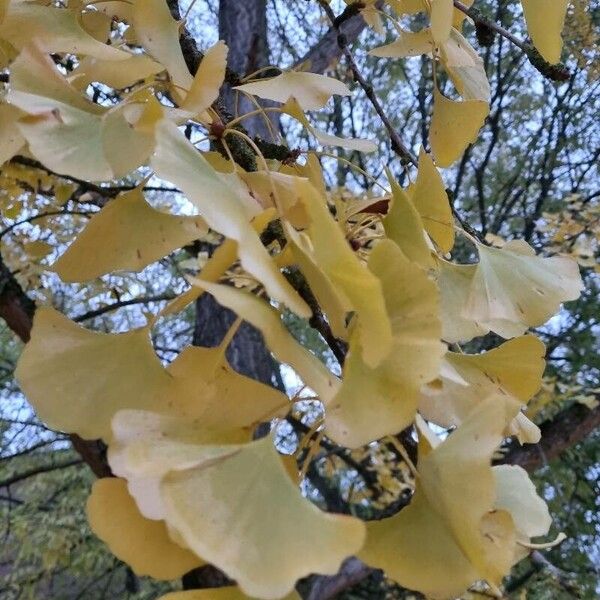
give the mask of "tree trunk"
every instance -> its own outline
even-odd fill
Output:
[[[228,60],[228,66],[241,76],[246,76],[270,64],[267,25],[267,9],[266,0],[220,0],[219,9],[219,38],[225,41],[229,49]],[[240,115],[256,110],[257,106],[242,94],[234,92],[226,83],[223,92],[226,107],[233,115]],[[266,140],[275,141],[271,133],[271,129],[267,123],[264,115],[257,115],[244,120],[242,124],[251,136],[259,136]],[[278,121],[271,113],[269,120],[274,131],[277,131]],[[260,102],[261,106],[272,106],[274,103]]]

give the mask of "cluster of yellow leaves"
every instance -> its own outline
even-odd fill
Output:
[[[137,0],[66,8],[20,1],[0,2],[0,37],[10,74],[9,92],[1,106],[0,157],[4,162],[18,152],[28,152],[48,169],[87,181],[118,179],[144,165],[179,188],[198,213],[183,217],[155,210],[146,201],[141,187],[116,197],[94,217],[52,268],[64,281],[84,282],[115,271],[137,271],[211,230],[225,240],[190,283],[192,287],[143,328],[116,335],[85,330],[50,308],[40,308],[16,372],[20,385],[42,419],[54,428],[107,442],[114,480],[96,483],[87,507],[92,529],[138,573],[169,580],[207,560],[236,580],[240,589],[211,593],[210,597],[292,598],[295,581],[313,572],[334,574],[347,556],[357,553],[404,585],[436,597],[455,596],[479,579],[497,587],[531,538],[547,534],[550,517],[525,473],[513,467],[491,468],[491,457],[506,436],[516,435],[524,442],[537,441],[537,428],[519,411],[542,384],[544,346],[525,330],[542,324],[582,288],[576,263],[565,257],[542,258],[518,240],[497,249],[475,241],[479,263],[465,266],[449,262],[456,229],[439,167],[450,166],[475,137],[488,112],[489,89],[481,61],[460,32],[462,17],[448,0],[389,2],[396,11],[427,11],[432,23],[420,33],[401,32],[398,41],[374,52],[380,56],[404,57],[432,51],[463,99],[451,100],[435,87],[431,133],[432,155],[421,149],[416,180],[404,190],[389,173],[389,190],[364,202],[334,200],[326,190],[318,158],[313,153],[297,164],[259,161],[257,172],[249,173],[214,153],[198,151],[178,128],[190,119],[209,129],[219,119],[211,107],[224,81],[227,48],[220,42],[208,50],[195,76],[188,72],[179,43],[179,29],[164,0]],[[205,292],[259,329],[275,357],[292,368],[324,405],[323,433],[342,446],[359,447],[416,424],[420,441],[414,498],[399,515],[368,526],[356,518],[324,513],[305,499],[270,436],[253,440],[256,424],[284,417],[293,405],[287,395],[234,372],[224,357],[235,326],[218,348],[186,348],[167,368],[156,358],[150,336],[156,319],[178,311]],[[333,94],[348,95],[345,84],[321,75],[284,71],[276,77],[244,82],[237,91],[284,103],[282,110],[302,123],[319,142],[373,151],[370,141],[337,139],[311,127],[304,111],[323,108]],[[284,307],[307,319],[312,312],[283,273],[295,265],[306,279],[335,335],[349,344],[340,379],[292,336],[281,321]],[[493,330],[509,342],[476,356],[448,351],[447,343],[469,340]],[[556,29],[540,33],[537,3],[523,1],[531,35],[549,61],[556,53]],[[91,80],[121,91],[117,104],[94,103],[84,91]],[[260,295],[225,284],[221,277],[236,261]],[[281,224],[282,238],[268,249],[259,235],[271,220]],[[68,76],[51,58],[58,54],[74,54],[81,60]],[[457,430],[442,442],[423,419]],[[385,218],[361,216],[375,202],[389,206]],[[161,105],[159,92],[167,91],[178,106]],[[360,231],[365,238],[358,251],[348,242]],[[169,598],[205,598],[205,592],[186,592]],[[113,32],[113,18],[128,26]],[[225,127],[222,143],[235,133]]]
[[[583,267],[595,268],[596,272],[600,272],[600,203],[592,201],[584,202],[577,194],[565,198],[565,208],[558,212],[544,213],[537,225],[536,229],[549,237],[548,247],[552,252],[571,256]]]

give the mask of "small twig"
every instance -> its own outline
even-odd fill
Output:
[[[416,157],[403,142],[387,116],[373,89],[373,87],[363,76],[348,45],[346,36],[340,32],[337,39],[338,45],[347,60],[355,80],[361,87],[370,101],[380,118],[390,137],[392,150],[400,157],[403,162],[407,162],[417,166],[418,162]],[[318,0],[318,2],[325,12],[335,29],[339,32],[339,25],[336,16],[326,0]]]

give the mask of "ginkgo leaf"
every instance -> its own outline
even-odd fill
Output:
[[[431,12],[430,11],[431,31],[431,36],[437,45],[444,43],[449,37],[452,26],[454,9],[454,5],[452,0],[430,0]]]
[[[448,262],[444,260],[438,260],[438,284],[441,296],[442,339],[450,343],[469,341],[475,337],[485,334],[490,330],[471,319],[468,315],[463,316],[463,311],[469,295],[471,286],[476,269],[476,265],[460,265]]]
[[[238,243],[239,258],[243,267],[263,284],[273,298],[284,303],[300,316],[308,317],[311,311],[308,307],[282,275],[260,241],[259,236],[250,224],[235,193],[177,128],[173,123],[163,119],[156,127],[157,148],[151,163],[157,175],[174,183],[198,209],[211,228]]]
[[[245,600],[251,598],[245,594],[237,587],[230,586],[223,588],[216,588],[205,590],[193,590],[178,592],[173,592],[159,598],[159,600]],[[286,596],[284,600],[302,600],[296,591],[294,591]]]
[[[312,244],[314,260],[328,277],[336,288],[346,296],[357,315],[357,327],[361,345],[363,358],[367,365],[374,367],[381,362],[390,350],[392,337],[390,324],[387,314],[381,283],[376,276],[362,264],[352,250],[340,228],[328,209],[326,200],[308,181],[304,180],[304,192],[302,196],[311,223],[307,231]],[[309,160],[315,161],[316,157],[312,156]]]
[[[462,98],[466,100],[478,100],[489,102],[491,93],[483,61],[470,44],[456,29],[452,29],[449,37],[441,47],[441,58],[445,68]]]
[[[110,439],[110,421],[116,411],[122,408],[144,408],[158,410],[163,402],[171,380],[154,353],[147,328],[116,335],[89,331],[79,326],[55,310],[41,307],[37,309],[31,338],[20,357],[15,374],[23,391],[41,419],[54,429],[69,432],[74,432],[87,439]]]
[[[23,114],[19,109],[13,106],[5,104],[0,104],[0,165],[11,159],[16,154],[19,152],[26,142],[17,125],[17,121]]]
[[[377,151],[377,145],[373,140],[350,138],[342,138],[322,131],[312,126],[295,98],[290,98],[282,108],[282,111],[297,120],[323,145],[329,145],[338,146],[365,153]]]
[[[268,599],[281,598],[292,591],[296,580],[313,572],[335,574],[346,557],[358,551],[364,540],[364,523],[351,517],[324,513],[303,497],[288,475],[271,439],[268,437],[238,448],[236,452],[199,468],[178,469],[176,465],[162,480],[160,490],[165,506],[167,523],[178,531],[191,549],[235,579],[242,590],[251,596]]]
[[[387,575],[402,585],[435,598],[457,597],[477,580],[484,579],[496,586],[512,565],[516,541],[515,527],[509,513],[495,508],[496,486],[494,474],[490,465],[493,454],[503,438],[504,429],[519,410],[519,404],[507,397],[492,396],[480,403],[456,431],[434,448],[421,436],[416,490],[410,504],[394,517],[368,523],[367,541],[359,557],[372,566],[385,569]]]
[[[130,491],[136,496],[139,509],[144,516],[150,519],[164,519],[164,509],[158,493],[160,478],[170,469],[168,460],[174,453],[196,465],[196,450],[190,444],[212,445],[215,456],[230,453],[230,448],[222,445],[246,443],[251,440],[256,426],[260,423],[285,414],[290,407],[287,396],[274,388],[237,373],[230,367],[225,357],[225,351],[228,344],[227,338],[217,348],[187,347],[168,368],[169,386],[161,396],[160,412],[133,410],[121,410],[112,418],[112,427],[115,437],[109,448],[109,462],[114,472],[128,479]],[[137,442],[151,436],[158,436],[165,442],[159,447],[155,442],[151,450]],[[187,443],[189,451],[181,452],[181,442]],[[160,460],[154,455],[159,452]]]
[[[544,368],[545,345],[533,335],[526,335],[508,341],[498,347],[484,353],[475,355],[447,352],[440,374],[440,385],[425,386],[419,408],[424,417],[444,427],[459,426],[478,403],[492,393],[506,393],[525,404],[541,387]],[[531,422],[528,430],[522,419],[527,419],[523,414],[520,420],[509,423],[509,431],[514,434],[521,433],[522,441],[533,443],[539,441],[539,429]]]
[[[455,101],[447,98],[435,86],[434,91],[434,105],[429,137],[433,154],[437,165],[441,167],[449,167],[460,157],[469,144],[473,143],[489,112],[489,106],[487,102],[476,100]]]
[[[199,558],[188,550],[183,548],[172,540],[164,522],[147,519],[141,515],[134,500],[127,491],[127,482],[122,479],[110,477],[97,480],[94,484],[86,506],[87,515],[92,531],[107,544],[114,556],[127,563],[138,576],[150,576],[156,579],[169,580],[178,578],[187,572],[203,564]]]
[[[541,325],[557,312],[562,302],[578,299],[583,286],[577,262],[568,257],[555,257],[545,258],[536,256],[534,250],[523,240],[512,240],[499,249],[477,244],[480,259],[474,274],[466,304],[463,310],[463,315],[474,320],[506,338],[522,334],[527,328]]]
[[[174,92],[177,98],[185,98],[187,91],[192,87],[193,79],[187,67],[179,41],[180,25],[171,15],[167,3],[163,0],[135,0],[133,8],[132,20],[137,40],[155,60],[162,64],[168,72],[175,87]]]
[[[392,43],[369,50],[369,55],[380,57],[387,57],[400,58],[417,56],[433,52],[434,44],[431,36],[431,32],[428,28],[417,32],[406,31],[402,31],[397,39]]]
[[[9,101],[30,115],[21,119],[18,125],[33,155],[47,167],[57,172],[89,180],[100,180],[113,179],[127,174],[146,161],[154,145],[153,135],[135,129],[128,120],[123,105],[107,109],[94,104],[72,87],[64,78],[47,55],[37,46],[27,46],[11,66],[11,88],[7,97]]]
[[[495,507],[510,512],[518,532],[528,538],[532,538],[546,535],[549,531],[552,521],[548,508],[543,499],[538,496],[536,489],[528,474],[522,467],[514,465],[497,465],[492,468],[496,483],[496,494]]]
[[[72,83],[82,89],[92,82],[100,82],[117,89],[125,88],[159,73],[164,70],[163,66],[145,55],[132,55],[124,60],[114,61],[85,57],[79,62],[79,66],[73,71]]]
[[[423,221],[425,229],[443,253],[449,252],[454,244],[454,226],[452,213],[444,183],[429,154],[422,147],[419,154],[418,173],[416,181],[409,189],[410,196]]]
[[[110,272],[121,271],[138,271],[175,250],[206,234],[208,229],[201,217],[177,216],[161,212],[151,207],[145,199],[141,188],[136,188],[113,199],[98,213],[93,217],[71,245],[52,267],[65,282],[87,281]],[[103,252],[98,252],[99,244],[104,248]]]
[[[220,304],[227,307],[260,330],[264,337],[268,347],[280,361],[288,364],[297,372],[304,382],[316,392],[323,402],[327,402],[337,391],[340,381],[313,355],[296,341],[283,324],[279,313],[272,307],[259,298],[249,293],[228,286],[211,283],[195,278],[189,278],[192,284],[204,289],[215,297]]]
[[[327,317],[333,333],[338,338],[345,339],[347,335],[346,324],[346,317],[353,307],[348,300],[338,289],[319,267],[312,254],[310,242],[305,234],[296,232],[292,227],[286,227],[285,231],[295,260],[305,277],[323,312]]]
[[[381,281],[387,309],[392,328],[392,350],[377,368],[369,368],[363,361],[359,342],[355,334],[351,338],[350,349],[344,365],[344,375],[341,388],[330,404],[326,406],[326,430],[329,437],[341,445],[357,447],[389,434],[397,433],[409,425],[414,419],[420,395],[420,387],[437,376],[441,359],[446,347],[440,342],[441,326],[438,319],[439,301],[436,286],[421,268],[407,259],[391,240],[380,241],[369,256],[369,268]]]
[[[52,6],[41,6],[32,2],[11,2],[4,20],[0,25],[0,38],[8,41],[20,51],[33,41],[47,52],[79,54],[93,56],[99,59],[119,61],[125,60],[132,55],[128,53],[96,40],[84,30],[78,22],[79,10],[68,8],[56,8]]]
[[[338,80],[322,75],[308,72],[286,71],[273,78],[256,80],[233,88],[262,98],[284,103],[292,97],[297,101],[302,110],[317,110],[324,107],[333,95],[349,96],[351,92],[345,84]]]
[[[562,49],[562,39],[561,35],[568,6],[570,0],[521,0],[529,34],[536,48],[545,60],[552,64],[559,63]]]
[[[420,215],[409,196],[400,186],[390,172],[387,173],[392,193],[391,203],[387,214],[383,220],[383,224],[387,238],[395,242],[407,258],[425,268],[431,268],[434,264],[431,250],[424,235],[424,225]]]
[[[223,41],[219,41],[206,51],[192,82],[190,89],[182,105],[182,110],[190,113],[193,115],[201,115],[213,104],[217,98],[225,76],[228,49]]]
[[[225,358],[227,342],[223,342],[220,346],[209,348],[187,346],[168,367],[168,372],[171,377],[172,389],[169,395],[171,403],[165,410],[174,412],[179,416],[184,415],[191,428],[196,428],[202,432],[203,440],[216,440],[240,443],[251,440],[255,426],[287,412],[290,405],[288,397],[280,391],[270,386],[234,371]]]

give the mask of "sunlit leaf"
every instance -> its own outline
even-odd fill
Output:
[[[434,100],[433,115],[430,130],[430,142],[433,154],[437,165],[441,167],[449,167],[460,157],[469,144],[473,143],[489,112],[489,106],[487,102],[476,100],[455,101],[445,97],[436,86],[434,92]]]
[[[121,61],[130,57],[128,53],[96,40],[83,29],[78,21],[79,10],[75,9],[39,5],[32,2],[16,2],[9,3],[8,11],[3,22],[0,21],[0,38],[8,41],[21,51],[33,40],[47,52],[67,53],[88,55],[99,59]]]
[[[94,216],[68,249],[53,266],[63,281],[87,281],[110,272],[121,271],[139,271],[149,264],[158,260],[178,248],[206,234],[208,230],[202,218],[171,215],[152,208],[145,199],[141,188],[136,188],[113,199],[98,213]],[[100,245],[104,248],[104,252],[97,252]]]
[[[21,150],[25,143],[25,140],[20,131],[17,125],[17,121],[23,114],[20,110],[13,106],[5,104],[0,104],[0,165],[10,159]]]
[[[431,35],[431,31],[427,28],[417,32],[406,31],[402,31],[399,37],[393,42],[389,44],[375,48],[369,51],[369,55],[380,57],[387,57],[400,58],[423,55],[432,52],[434,45]]]
[[[30,115],[21,119],[18,125],[33,155],[48,168],[60,173],[94,181],[112,179],[125,175],[143,163],[151,153],[154,144],[153,135],[136,130],[128,120],[128,114],[121,105],[107,109],[94,104],[72,87],[64,78],[47,55],[35,46],[27,46],[11,66],[11,87],[7,100]]]
[[[259,79],[233,88],[263,98],[283,103],[287,102],[292,96],[303,110],[316,110],[324,107],[330,98],[334,95],[348,96],[351,92],[345,84],[333,78],[314,73],[293,71],[286,71],[275,77],[268,79]]]
[[[578,299],[583,286],[577,263],[568,257],[555,257],[545,258],[536,256],[534,250],[525,241],[517,240],[509,242],[501,249],[477,244],[480,259],[473,277],[468,298],[462,314],[506,338],[522,334],[527,328],[541,325],[557,312],[562,302]]]
[[[533,335],[526,335],[508,341],[498,347],[484,353],[474,355],[449,352],[445,356],[441,371],[439,385],[425,386],[419,408],[421,412],[427,419],[445,427],[459,426],[478,403],[492,393],[507,393],[524,404],[541,388],[544,363],[545,345]],[[512,433],[522,433],[523,441],[534,442],[539,441],[539,429],[531,423],[528,429],[524,414],[508,426]]]
[[[179,42],[180,24],[172,18],[167,3],[163,0],[135,0],[133,8],[132,20],[136,37],[139,42],[155,60],[162,64],[168,72],[175,87],[174,91],[177,98],[184,98],[187,92],[192,86],[193,78],[188,69]]]
[[[216,231],[237,242],[241,264],[250,273],[263,283],[273,298],[285,303],[289,308],[301,316],[310,316],[309,309],[279,271],[251,225],[235,193],[191,144],[186,139],[173,123],[164,120],[157,125],[157,148],[152,160],[152,165],[159,176],[174,183],[198,209],[210,227]]]
[[[21,388],[41,419],[54,429],[69,432],[74,432],[87,439],[110,439],[110,421],[115,412],[123,407],[158,409],[165,400],[170,378],[154,353],[147,327],[123,334],[109,334],[94,332],[84,329],[51,308],[37,308],[31,339],[22,353],[16,369],[16,376]]]
[[[151,475],[160,475],[159,491],[166,521],[194,552],[235,579],[245,593],[262,598],[279,598],[291,592],[297,579],[313,572],[336,573],[344,557],[357,552],[363,542],[364,525],[351,517],[325,514],[305,499],[289,477],[270,437],[243,445],[216,447],[169,442],[170,435],[161,434],[162,427],[152,436],[143,436],[132,431],[130,435],[138,449],[134,454],[138,456],[143,447],[153,457]],[[130,418],[130,425],[135,428],[136,419]],[[141,468],[149,462],[137,460]],[[118,442],[120,426],[114,432]],[[129,462],[130,469],[135,469],[134,463]]]
[[[416,181],[409,189],[409,193],[413,202],[423,221],[425,229],[443,253],[449,252],[454,244],[454,224],[450,205],[443,181],[430,156],[422,147],[419,154],[418,174]]]
[[[515,527],[509,513],[495,509],[496,485],[494,474],[490,464],[493,453],[502,440],[505,427],[519,410],[519,404],[503,396],[491,396],[480,404],[449,438],[433,448],[421,438],[416,491],[409,506],[393,517],[369,523],[367,541],[359,556],[369,564],[385,570],[386,574],[402,585],[436,598],[456,597],[477,580],[484,579],[496,586],[511,567],[516,543]]]
[[[424,234],[424,225],[420,214],[406,191],[402,188],[388,171],[388,179],[392,192],[392,198],[387,214],[383,220],[383,224],[387,238],[394,241],[408,259],[426,268],[433,267],[432,249],[428,244]]]
[[[441,326],[438,319],[438,293],[435,285],[421,268],[407,259],[393,242],[384,239],[374,248],[369,259],[369,267],[382,283],[386,306],[392,327],[392,348],[388,356],[374,370],[364,363],[359,342],[356,335],[351,338],[350,349],[344,367],[342,386],[330,405],[326,406],[326,425],[327,435],[343,446],[357,447],[389,434],[397,433],[413,422],[419,398],[421,386],[436,377],[445,347],[440,341]]]
[[[546,61],[553,64],[560,61],[562,46],[562,39],[561,35],[568,6],[570,0],[521,0],[529,34],[536,48]]]
[[[190,551],[181,547],[172,540],[164,522],[146,519],[140,514],[135,502],[128,492],[126,480],[115,478],[104,478],[96,481],[87,502],[87,515],[92,531],[107,544],[114,555],[129,565],[138,576],[150,576],[156,579],[169,580],[179,578],[187,572],[201,565],[202,561]]]

